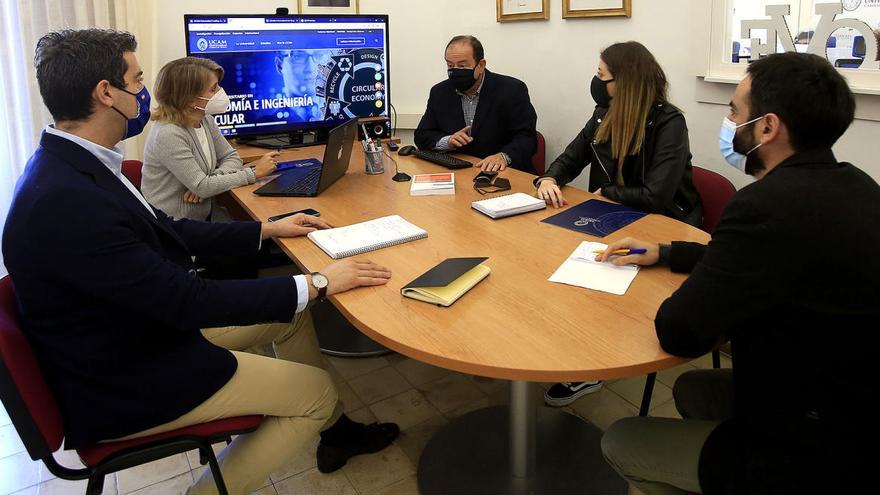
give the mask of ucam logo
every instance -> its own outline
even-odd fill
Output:
[[[869,8],[873,8],[880,7],[880,0],[841,0],[841,3],[844,10],[849,11],[853,11],[857,9],[864,4],[865,7]]]
[[[197,48],[201,51],[205,51],[208,47],[208,41],[204,38],[199,38],[197,41]]]
[[[584,227],[589,225],[593,223],[597,223],[598,219],[591,218],[587,217],[580,217],[579,220],[575,221],[574,224],[575,226]]]
[[[208,45],[210,49],[226,49],[227,47],[227,41],[224,39],[211,39],[208,41]]]

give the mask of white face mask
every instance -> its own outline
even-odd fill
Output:
[[[195,108],[205,111],[206,114],[213,115],[224,113],[229,109],[230,101],[224,89],[221,87],[210,99],[200,96],[196,98],[207,101],[204,107],[195,106]]]
[[[730,165],[745,173],[745,166],[748,155],[761,146],[760,143],[744,154],[737,152],[734,148],[734,139],[737,129],[755,122],[765,117],[761,116],[739,125],[725,117],[719,132],[719,144],[721,154]]]

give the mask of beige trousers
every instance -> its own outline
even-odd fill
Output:
[[[323,364],[309,310],[297,314],[292,322],[206,329],[202,332],[212,343],[230,350],[238,362],[237,370],[229,382],[206,401],[176,420],[127,437],[135,438],[227,417],[255,414],[267,415],[262,424],[255,432],[239,436],[217,456],[229,494],[249,494],[262,486],[270,473],[280,468],[319,431],[335,422],[343,410],[337,403],[337,393],[329,375],[321,368]],[[206,471],[188,492],[200,495],[217,493],[210,470]],[[278,359],[241,352],[251,346],[272,343]]]
[[[691,370],[681,375],[674,384],[673,393],[676,407],[683,419],[644,417],[633,417],[621,419],[610,426],[602,437],[601,447],[606,460],[621,476],[645,495],[685,495],[691,492],[700,493],[699,472],[699,460],[702,449],[708,437],[719,424],[733,416],[733,377],[731,369]]]

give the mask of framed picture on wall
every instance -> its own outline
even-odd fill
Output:
[[[496,9],[496,17],[498,22],[503,22],[527,20],[545,20],[549,19],[549,0],[497,0]]]
[[[602,17],[611,17],[620,16],[631,17],[632,13],[632,9],[631,0],[563,0],[563,18]]]
[[[334,14],[359,13],[359,0],[298,0],[298,5],[299,13],[304,14],[320,14],[329,13]]]

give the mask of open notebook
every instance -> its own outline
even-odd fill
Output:
[[[616,266],[609,262],[602,263],[595,261],[596,255],[594,251],[607,249],[607,245],[600,243],[583,241],[548,280],[552,282],[561,283],[606,292],[618,295],[624,295],[639,271],[639,267],[635,265]]]
[[[365,253],[419,239],[427,238],[428,232],[408,222],[398,215],[392,215],[360,223],[326,230],[317,230],[308,234],[308,238],[334,259],[338,259]]]
[[[545,201],[524,193],[520,192],[472,202],[472,208],[494,219],[506,217],[538,210],[546,208]]]

